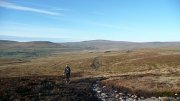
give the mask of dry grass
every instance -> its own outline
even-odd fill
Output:
[[[81,76],[91,75],[92,76],[104,76],[110,78],[102,82],[104,85],[108,85],[110,87],[115,87],[128,90],[134,93],[143,92],[147,92],[143,94],[159,94],[159,95],[163,93],[165,95],[171,94],[176,92],[180,92],[180,51],[176,51],[172,49],[171,50],[163,49],[145,49],[141,50],[135,50],[130,52],[122,51],[97,52],[89,52],[69,53],[59,54],[55,56],[47,57],[43,57],[35,59],[28,61],[14,62],[18,60],[6,60],[0,59],[0,77],[26,76],[43,75],[62,75],[65,65],[68,64],[70,65],[73,72],[76,73],[80,72],[84,75]],[[98,68],[92,69],[92,65],[95,58],[97,63],[93,64],[98,64]],[[127,76],[122,76],[122,74],[125,75]]]
[[[120,88],[122,90],[136,94],[138,94],[142,96],[171,96],[175,94],[176,93],[180,93],[180,87],[179,89],[180,83],[180,77],[176,76],[163,75],[148,74],[150,75],[144,74],[146,75],[139,74],[141,75],[124,75],[116,77],[112,77],[108,79],[103,81],[102,84],[112,88]]]

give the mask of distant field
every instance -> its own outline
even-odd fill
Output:
[[[14,52],[15,56],[11,55],[3,57],[2,52],[0,59],[0,78],[14,77],[19,76],[17,77],[27,76],[58,75],[62,75],[65,65],[68,64],[71,66],[73,74],[74,73],[82,72],[82,76],[90,76],[92,77],[97,76],[109,78],[101,82],[102,84],[113,88],[114,87],[118,88],[125,89],[130,92],[156,95],[169,96],[180,92],[180,50],[176,48],[172,49],[168,48],[154,49],[149,49],[130,50],[116,51],[100,51],[102,52],[88,51],[70,52],[63,50],[67,52],[58,52],[58,50],[44,49],[44,53],[40,50],[35,51],[38,53],[35,53],[31,50],[18,50],[19,54]],[[26,52],[31,53],[29,56],[34,57],[31,54],[36,54],[34,58],[28,58]],[[36,56],[39,52],[44,55]],[[17,50],[9,50],[16,52]],[[49,51],[52,55],[49,55]],[[55,53],[57,55],[53,55]],[[9,57],[12,56],[12,58]]]
[[[81,49],[71,48],[72,49],[66,48],[11,48],[9,49],[0,49],[0,57],[4,58],[8,58],[23,59],[29,59],[34,58],[47,56],[61,53],[66,52],[71,52],[80,50]]]

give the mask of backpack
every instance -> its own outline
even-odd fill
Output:
[[[65,68],[65,73],[70,73],[70,68],[68,67]]]

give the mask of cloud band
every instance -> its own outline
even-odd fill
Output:
[[[62,15],[60,13],[49,11],[35,8],[23,6],[21,6],[11,3],[3,1],[0,1],[0,7],[5,8],[17,10],[24,11],[26,11],[38,13],[50,15]]]

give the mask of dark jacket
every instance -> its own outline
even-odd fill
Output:
[[[64,71],[65,74],[70,74],[71,72],[71,70],[69,66],[67,66]]]

